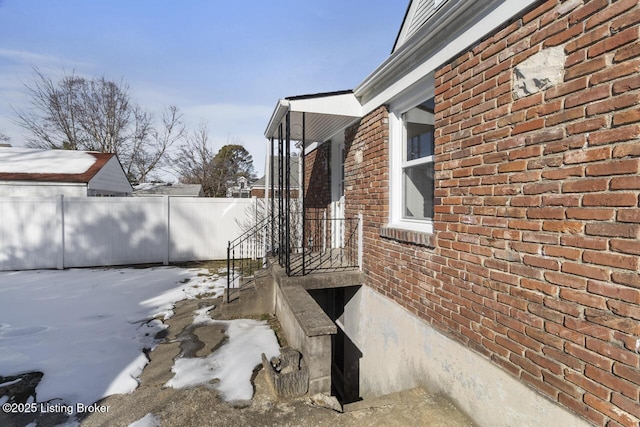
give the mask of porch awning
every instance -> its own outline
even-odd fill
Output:
[[[338,132],[362,117],[362,106],[350,89],[349,91],[344,91],[289,97],[278,101],[265,132],[266,139],[277,138],[280,124],[285,126],[286,112],[290,112],[290,140],[301,141],[303,133],[302,113],[305,113],[305,126],[304,133],[306,145],[315,142],[321,143],[326,141]]]

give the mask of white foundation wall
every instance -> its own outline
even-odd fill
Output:
[[[485,358],[438,332],[425,322],[366,286],[362,286],[356,294],[346,305],[341,321],[346,333],[363,354],[360,360],[360,393],[363,398],[372,397],[420,386],[431,392],[447,395],[480,426],[495,427],[591,426],[586,421],[545,398],[494,365]]]

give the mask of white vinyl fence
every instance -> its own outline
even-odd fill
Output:
[[[166,197],[76,198],[58,196],[39,198],[0,198],[0,270],[12,270],[120,265],[146,263],[165,263],[187,261],[226,259],[227,242],[242,234],[241,224],[252,225],[255,220],[256,205],[253,199]]]

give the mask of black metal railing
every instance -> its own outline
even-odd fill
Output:
[[[304,222],[305,230],[305,244],[302,252],[304,256],[300,260],[300,265],[293,264],[292,275],[304,275],[319,271],[335,271],[359,268],[359,218],[329,218],[316,216],[305,218]]]
[[[360,218],[327,218],[326,211],[307,213],[303,221],[293,221],[294,228],[288,232],[289,240],[286,239],[286,233],[278,233],[277,224],[273,229],[275,236],[274,253],[278,258],[278,262],[286,271],[289,276],[301,276],[316,272],[338,271],[359,268],[359,254],[361,245]]]
[[[285,270],[288,276],[302,276],[313,273],[322,272],[354,270],[360,268],[362,247],[362,217],[348,218],[328,218],[325,210],[306,214],[304,220],[289,219],[289,230],[283,230],[284,221],[272,221],[272,216],[268,215],[235,239],[228,242],[227,253],[227,282],[226,301],[229,302],[233,291],[249,284],[255,276],[255,273],[266,265],[267,256],[272,256]]]
[[[268,217],[261,220],[255,225],[246,230],[243,234],[233,240],[228,242],[227,253],[227,289],[226,296],[227,304],[230,300],[230,296],[232,289],[240,289],[242,285],[246,285],[254,276],[255,272],[265,265],[266,245],[269,234],[270,222]]]

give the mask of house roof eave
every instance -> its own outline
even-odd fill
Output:
[[[275,108],[265,132],[266,139],[277,138],[280,124],[284,122],[287,113],[290,113],[290,120],[291,140],[301,141],[303,128],[302,117],[305,116],[304,127],[305,143],[316,142],[323,142],[345,127],[362,117],[362,106],[351,90],[309,95],[301,95],[279,100]]]
[[[279,125],[283,120],[286,114],[289,109],[290,102],[286,99],[279,99],[275,107],[268,124],[264,134],[267,139],[273,138],[277,138],[278,129]]]
[[[86,152],[96,158],[95,162],[85,171],[81,173],[56,173],[52,172],[42,173],[20,172],[4,172],[0,173],[0,180],[9,181],[22,181],[45,182],[78,183],[88,184],[95,176],[116,154],[109,153]]]
[[[363,115],[383,104],[391,102],[398,96],[421,79],[452,58],[513,17],[535,4],[537,0],[489,0],[481,2],[472,2],[464,0],[448,0],[428,19],[422,27],[395,49],[392,54],[354,89],[354,93],[363,104]]]
[[[427,22],[420,30],[400,46],[394,46],[394,51],[353,90],[357,97],[364,97],[366,93],[386,79],[394,80],[404,72],[402,65],[437,33],[438,33],[445,24],[453,20],[460,14],[474,3],[463,0],[448,0]],[[499,2],[503,0],[491,0],[489,2]],[[402,27],[399,34],[399,36],[402,31]]]

